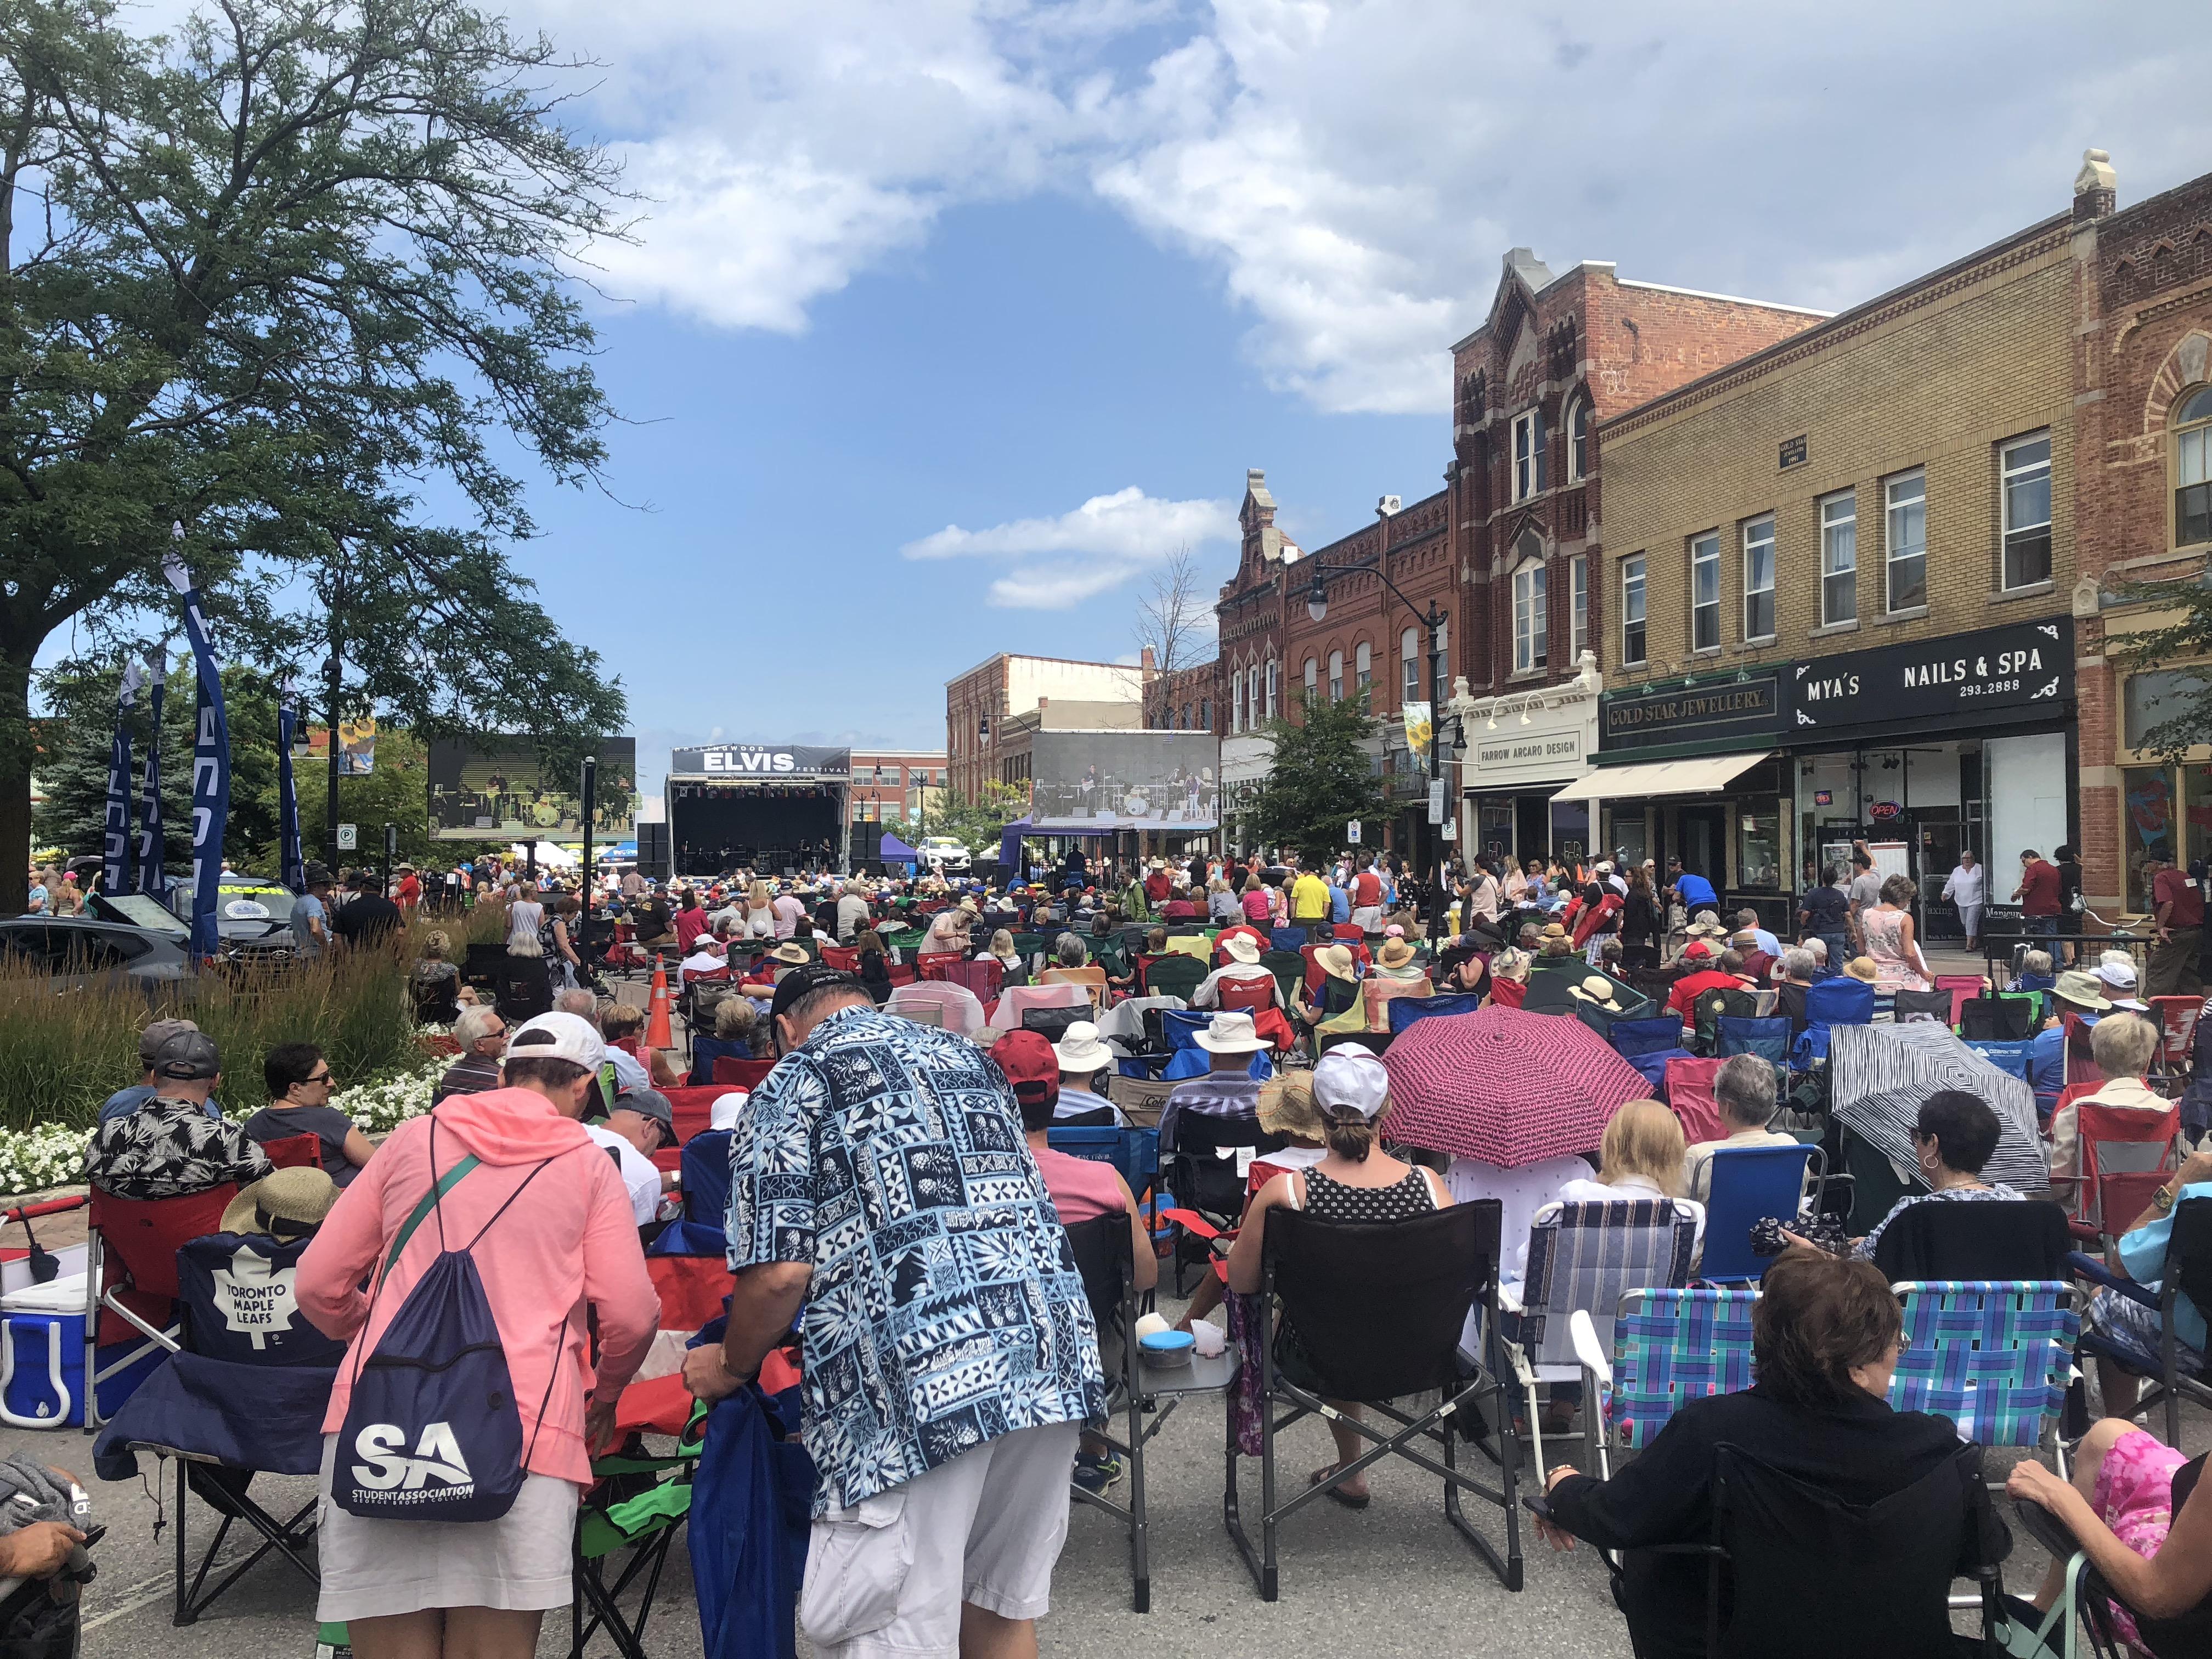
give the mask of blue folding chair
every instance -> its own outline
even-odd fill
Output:
[[[1846,975],[1840,975],[1810,985],[1807,991],[1805,1015],[1807,1023],[1792,1054],[1792,1065],[1801,1071],[1826,1061],[1830,1027],[1838,1024],[1868,1024],[1873,1022],[1875,1001],[1874,986]]]
[[[1680,1407],[1693,1400],[1749,1389],[1753,1382],[1752,1314],[1759,1293],[1754,1289],[1660,1289],[1631,1291],[1621,1298],[1609,1354],[1588,1314],[1571,1316],[1571,1334],[1592,1395],[1588,1407],[1602,1423],[1596,1463],[1601,1477],[1611,1478],[1610,1449],[1647,1447]]]
[[[2015,1281],[1905,1281],[1892,1286],[1902,1302],[1903,1340],[1888,1397],[1895,1410],[1928,1412],[1952,1419],[1962,1437],[1986,1446],[2007,1445],[2038,1450],[2049,1431],[2057,1453],[2058,1471],[2066,1474],[2063,1448],[2057,1440],[2080,1329],[2073,1286],[2066,1282]]]
[[[1788,1018],[1747,1018],[1723,1015],[1717,1020],[1717,1054],[1723,1058],[1749,1054],[1766,1060],[1778,1070],[1786,1067],[1792,1042],[1791,1023]]]
[[[707,1130],[694,1135],[682,1148],[679,1178],[684,1221],[720,1231],[726,1227],[732,1182],[731,1152],[733,1130]]]
[[[2009,1042],[1969,1040],[1964,1044],[1967,1048],[2008,1075],[2030,1082],[2030,1053],[2033,1042]]]
[[[1624,1058],[1632,1060],[1638,1055],[1664,1050],[1680,1050],[1684,1030],[1682,1021],[1670,1014],[1660,1018],[1620,1018],[1613,1021],[1606,1035],[1614,1051]]]
[[[1482,1004],[1482,996],[1478,994],[1448,994],[1423,998],[1407,997],[1389,999],[1387,1003],[1390,1031],[1394,1036],[1420,1019],[1475,1012]]]
[[[1664,1079],[1668,1066],[1674,1060],[1696,1058],[1687,1048],[1674,1047],[1648,1051],[1624,1056],[1626,1062],[1644,1078],[1650,1091],[1650,1097],[1664,1100]]]
[[[1157,1129],[1112,1127],[1070,1127],[1048,1129],[1048,1146],[1069,1155],[1112,1164],[1127,1181],[1132,1194],[1140,1200],[1157,1179],[1158,1139]]]
[[[1270,930],[1270,950],[1300,954],[1305,946],[1312,942],[1306,928],[1301,927],[1274,927]]]
[[[1211,1012],[1163,1009],[1161,1012],[1162,1030],[1169,1042],[1170,1050],[1177,1052],[1195,1047],[1196,1034],[1209,1028],[1212,1018]]]
[[[1177,1049],[1158,1076],[1162,1081],[1181,1081],[1204,1075],[1211,1070],[1212,1055],[1206,1051],[1193,1043]],[[1274,1076],[1274,1067],[1267,1049],[1263,1048],[1255,1054],[1246,1075],[1255,1081],[1265,1081]]]
[[[1807,1194],[1808,1166],[1819,1158],[1821,1165],[1813,1176],[1813,1196],[1816,1208],[1825,1177],[1825,1158],[1819,1146],[1798,1145],[1790,1146],[1725,1148],[1712,1154],[1703,1261],[1698,1277],[1709,1284],[1754,1282],[1763,1273],[1766,1260],[1753,1254],[1750,1236],[1754,1224],[1763,1219],[1794,1220]]]

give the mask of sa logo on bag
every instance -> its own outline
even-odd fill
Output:
[[[449,1425],[441,1421],[426,1425],[412,1456],[398,1451],[406,1443],[405,1431],[395,1424],[371,1424],[361,1429],[356,1442],[356,1455],[366,1462],[354,1464],[350,1473],[360,1486],[376,1491],[417,1491],[434,1479],[442,1487],[464,1489],[449,1494],[457,1499],[473,1491],[474,1480],[458,1439]]]

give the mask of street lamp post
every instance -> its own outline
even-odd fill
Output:
[[[1335,574],[1370,574],[1427,629],[1429,636],[1429,686],[1432,702],[1427,768],[1431,781],[1442,781],[1442,743],[1443,725],[1439,690],[1444,682],[1444,649],[1443,632],[1449,617],[1439,605],[1432,600],[1425,611],[1413,603],[1375,563],[1330,564],[1308,559],[1311,577],[1307,600],[1308,615],[1317,624],[1327,617],[1327,579]],[[1443,927],[1451,899],[1441,823],[1436,827],[1433,854],[1436,926]],[[1455,724],[1454,758],[1464,750],[1464,732]],[[1447,785],[1447,818],[1457,805],[1450,796],[1456,780]]]

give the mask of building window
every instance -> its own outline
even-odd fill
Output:
[[[1276,718],[1278,714],[1278,661],[1271,657],[1266,663],[1265,696],[1265,717],[1271,720]]]
[[[1622,623],[1621,655],[1624,666],[1642,665],[1646,659],[1647,646],[1646,614],[1646,559],[1641,555],[1624,560],[1621,568],[1622,590]]]
[[[1362,641],[1356,645],[1354,660],[1354,678],[1355,690],[1364,695],[1369,690],[1372,681],[1371,661],[1371,647],[1368,642]]]
[[[1540,410],[1530,410],[1516,417],[1513,427],[1513,500],[1518,501],[1529,498],[1547,489],[1545,434]]]
[[[1926,599],[1926,501],[1924,472],[1916,471],[1887,481],[1885,487],[1885,556],[1886,609],[1892,613],[1924,605]]]
[[[1846,491],[1820,501],[1821,535],[1821,625],[1831,626],[1856,619],[1857,610],[1856,559],[1856,493]]]
[[[2002,586],[2009,590],[2047,581],[2051,575],[2051,437],[2046,431],[2002,445],[2000,457],[2003,520]]]
[[[1746,523],[1742,528],[1744,613],[1743,636],[1747,641],[1771,639],[1775,633],[1775,520],[1771,514]]]
[[[1567,423],[1570,447],[1570,482],[1579,482],[1587,477],[1589,463],[1589,431],[1591,416],[1590,405],[1586,399],[1577,398],[1571,407]]]
[[[1310,698],[1317,692],[1318,680],[1317,663],[1316,659],[1310,657],[1305,659],[1304,665],[1304,679],[1305,694]]]
[[[1211,732],[1213,725],[1213,717],[1210,698],[1202,698],[1199,704],[1199,720],[1197,730]]]
[[[1344,692],[1344,659],[1341,649],[1331,652],[1328,660],[1328,695],[1331,702],[1341,701]]]
[[[1698,651],[1717,649],[1721,642],[1719,538],[1717,532],[1693,538],[1691,545],[1692,648]]]
[[[1237,671],[1231,677],[1231,689],[1232,692],[1231,727],[1232,733],[1241,733],[1243,726],[1244,700],[1244,679],[1243,671]]]
[[[2176,429],[2174,533],[2176,546],[2189,546],[2212,541],[2212,386],[2200,387],[2179,401],[2179,411],[2173,420]]]
[[[1589,647],[1589,557],[1585,555],[1576,555],[1570,560],[1571,599],[1571,658],[1577,665]]]
[[[1441,714],[1448,698],[1449,687],[1449,622],[1447,618],[1437,625],[1434,637],[1435,670],[1432,693],[1432,716]]]
[[[1516,673],[1539,671],[1547,665],[1547,570],[1541,562],[1530,562],[1516,571],[1512,580],[1514,631],[1514,669]]]
[[[1407,628],[1401,635],[1401,702],[1419,702],[1420,679],[1419,635],[1415,629]]]

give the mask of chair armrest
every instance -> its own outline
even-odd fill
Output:
[[[1501,1313],[1520,1314],[1525,1310],[1517,1288],[1500,1279],[1497,1291],[1497,1305]]]
[[[1170,1207],[1157,1211],[1157,1218],[1169,1220],[1206,1240],[1217,1240],[1224,1237],[1222,1230],[1216,1228],[1196,1212],[1178,1207]]]
[[[2112,1272],[2095,1258],[2081,1252],[2070,1252],[2067,1259],[2069,1267],[2076,1276],[2116,1292],[2154,1311],[2160,1308],[2160,1298],[2132,1279]]]
[[[1595,1378],[1600,1386],[1609,1389],[1613,1383],[1613,1374],[1609,1358],[1599,1340],[1593,1319],[1587,1310],[1577,1309],[1570,1316],[1570,1333],[1571,1342],[1579,1364]]]

